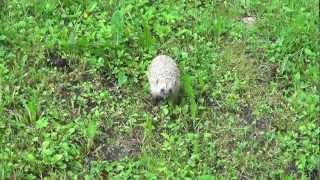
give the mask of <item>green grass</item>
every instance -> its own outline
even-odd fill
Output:
[[[118,179],[167,179],[264,178],[315,179],[320,176],[319,124],[320,102],[319,4],[311,0],[269,1],[265,0],[225,1],[216,0],[207,2],[178,0],[172,1],[122,0],[118,1],[22,0],[0,0],[0,179],[22,179],[105,178]],[[166,103],[156,107],[151,104],[146,75],[147,68],[153,57],[161,53],[168,54],[177,60],[183,75],[184,96],[179,104]],[[246,16],[256,16],[257,22],[249,27],[240,20]]]

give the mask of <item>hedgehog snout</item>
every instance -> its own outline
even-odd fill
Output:
[[[155,96],[152,98],[154,103],[157,104],[164,100],[165,99],[161,96]]]
[[[160,89],[160,94],[161,96],[165,96],[165,91],[162,87],[162,89]]]
[[[155,99],[156,101],[160,101],[164,99],[163,98],[162,96],[156,96]]]

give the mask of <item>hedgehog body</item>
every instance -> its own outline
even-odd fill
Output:
[[[170,57],[166,55],[157,55],[152,61],[149,68],[148,75],[148,82],[149,80],[151,94],[153,99],[157,101],[162,100],[164,100],[168,98],[174,101],[177,100],[179,94],[180,88],[180,72],[174,60]]]

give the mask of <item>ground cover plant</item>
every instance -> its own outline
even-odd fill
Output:
[[[0,0],[0,179],[60,179],[69,178],[92,179],[200,179],[231,178],[242,179],[263,178],[316,179],[320,177],[319,122],[319,84],[320,80],[319,35],[319,2],[310,0],[286,0],[280,1],[258,0],[233,1],[149,0],[91,1],[77,0]],[[150,101],[146,73],[150,61],[158,54],[168,54],[177,60],[182,73],[184,96],[179,104],[165,103],[159,106],[153,106]]]

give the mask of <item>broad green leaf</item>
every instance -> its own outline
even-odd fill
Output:
[[[92,119],[89,123],[85,131],[86,133],[87,138],[89,139],[93,139],[95,137],[97,130],[97,124],[96,120],[94,120]]]

